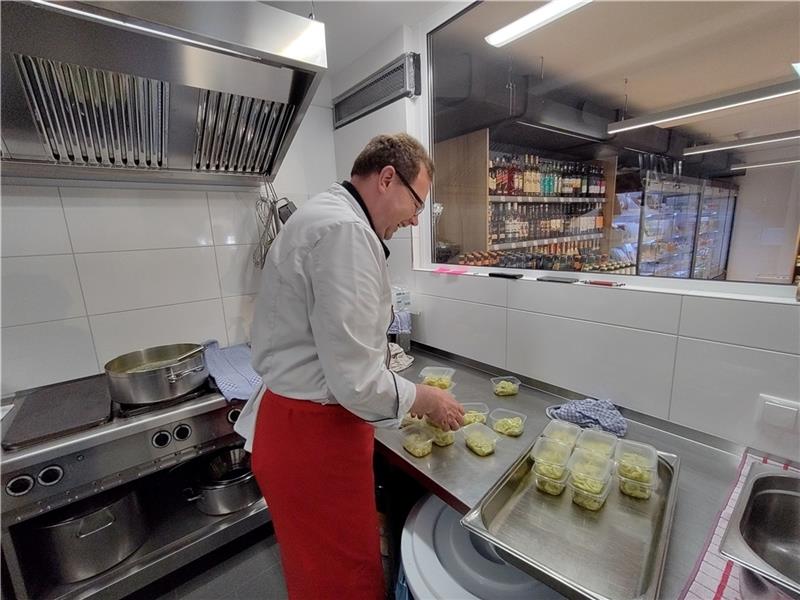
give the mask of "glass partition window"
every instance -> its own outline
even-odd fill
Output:
[[[800,55],[800,3],[725,3],[591,3],[498,49],[483,38],[537,7],[527,2],[478,3],[429,34],[431,131],[436,174],[433,187],[432,254],[433,263],[639,276],[792,283],[800,235],[800,163],[789,162],[795,156],[800,160],[800,139],[717,150],[727,142],[800,130],[799,96],[755,103],[736,110],[609,134],[609,125],[670,109],[796,79],[790,59]],[[739,169],[738,164],[764,164],[772,160],[787,165]],[[754,42],[769,50],[756,56],[747,50]],[[724,67],[743,61],[750,69]],[[757,210],[764,200],[770,203],[768,210]],[[681,37],[681,47],[669,41]]]

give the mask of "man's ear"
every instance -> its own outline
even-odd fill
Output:
[[[378,177],[378,183],[379,187],[383,192],[387,189],[393,178],[395,172],[394,167],[387,165],[380,170]]]

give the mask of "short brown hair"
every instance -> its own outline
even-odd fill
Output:
[[[420,142],[404,132],[392,135],[378,135],[369,142],[356,158],[351,171],[351,176],[356,175],[364,176],[378,172],[386,166],[392,166],[411,183],[417,178],[421,165],[425,167],[429,177],[433,178],[434,168],[432,159]]]

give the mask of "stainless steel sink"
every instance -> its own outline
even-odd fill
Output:
[[[751,572],[755,577],[749,576],[742,579],[743,583],[756,586],[747,595],[755,595],[755,588],[763,587],[767,591],[771,582],[779,591],[790,598],[800,598],[800,474],[789,472],[773,466],[755,463],[751,467],[746,481],[730,519],[720,546],[721,553]],[[759,582],[760,577],[767,581]]]

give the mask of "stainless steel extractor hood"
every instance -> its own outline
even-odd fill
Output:
[[[264,178],[272,182],[327,67],[324,24],[257,2],[151,1],[66,2],[35,0],[27,2],[2,1],[2,105],[0,120],[3,176],[182,181],[243,184]]]

